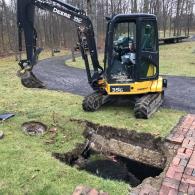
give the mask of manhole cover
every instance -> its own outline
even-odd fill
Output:
[[[31,122],[27,122],[22,124],[22,128],[25,133],[29,135],[43,135],[46,130],[47,130],[47,126],[44,124],[40,122],[32,121]]]

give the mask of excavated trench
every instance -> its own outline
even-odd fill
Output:
[[[53,156],[68,165],[75,167],[80,170],[84,170],[92,174],[100,177],[106,179],[122,181],[129,183],[133,188],[139,185],[147,178],[153,178],[159,176],[164,170],[167,164],[168,155],[167,148],[161,138],[157,138],[150,134],[144,133],[138,133],[135,131],[131,131],[124,129],[119,129],[111,127],[105,126],[100,126],[86,121],[86,129],[83,135],[86,139],[85,144],[79,144],[73,151],[63,154],[57,153],[53,153]]]

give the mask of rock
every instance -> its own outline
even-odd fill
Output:
[[[4,134],[1,130],[0,132],[0,139],[3,139],[4,135]]]
[[[74,191],[72,195],[108,195],[108,193],[102,192],[103,191],[99,192],[95,189],[93,187],[93,189],[86,186],[80,185],[81,186],[77,186]]]
[[[57,128],[55,127],[51,127],[49,130],[49,132],[54,133],[58,132],[57,131]]]

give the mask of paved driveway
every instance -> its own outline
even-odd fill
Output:
[[[87,82],[87,78],[85,70],[70,67],[65,65],[65,61],[71,57],[67,56],[68,57],[56,57],[49,59],[43,60],[38,63],[33,70],[36,76],[42,81],[43,81],[47,88],[53,90],[58,90],[68,92],[79,95],[83,96],[87,95],[92,92],[92,90]],[[165,76],[168,80],[168,87],[165,93],[165,98],[164,107],[187,111],[187,112],[191,113],[195,113],[195,78],[182,77],[172,76]]]

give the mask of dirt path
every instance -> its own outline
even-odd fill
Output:
[[[64,65],[65,60],[69,59],[69,56],[65,57],[56,57],[49,59],[43,60],[38,63],[34,69],[34,73],[40,80],[44,82],[48,89],[54,90],[58,90],[68,92],[75,94],[84,96],[92,92],[92,90],[87,82],[87,78],[85,70],[69,67]],[[164,107],[187,111],[187,112],[191,113],[195,113],[195,78],[180,77],[170,76],[165,76],[168,80],[168,88],[166,91],[165,98]]]

